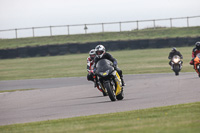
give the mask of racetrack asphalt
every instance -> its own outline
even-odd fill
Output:
[[[24,123],[38,121],[66,118],[99,114],[119,112],[163,106],[174,105],[178,104],[196,102],[200,101],[200,90],[199,83],[200,79],[195,72],[190,73],[182,73],[181,72],[179,76],[175,76],[174,73],[148,74],[125,75],[124,78],[127,84],[124,88],[124,93],[125,97],[124,100],[120,101],[111,102],[108,96],[104,97],[100,91],[95,88],[92,82],[88,82],[85,77],[42,79],[20,80],[0,81],[0,90],[23,89],[36,88],[35,90],[21,91],[0,93],[0,125],[6,125],[18,123]]]

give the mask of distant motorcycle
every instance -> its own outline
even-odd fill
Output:
[[[117,71],[114,69],[113,64],[112,62],[106,59],[101,59],[101,61],[100,59],[96,65],[96,70],[95,74],[98,76],[96,78],[98,82],[99,80],[99,84],[101,87],[101,91],[102,89],[103,94],[108,95],[111,101],[122,100],[124,97],[123,89],[120,77]]]
[[[194,68],[197,73],[198,73],[198,74],[200,78],[200,53],[198,54],[197,55],[194,60]]]
[[[175,73],[176,76],[178,76],[180,71],[181,71],[182,67],[182,62],[180,56],[176,55],[174,55],[171,61],[171,65],[172,69]]]

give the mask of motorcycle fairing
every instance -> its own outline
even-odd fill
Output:
[[[195,71],[199,74],[200,74],[199,71],[200,67],[199,69],[200,65],[200,55],[199,55],[195,57],[194,61],[194,65]]]

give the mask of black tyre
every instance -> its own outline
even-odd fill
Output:
[[[117,100],[122,100],[124,97],[123,89],[120,94],[116,96]]]
[[[178,76],[179,74],[179,72],[175,72],[175,75]]]
[[[107,91],[109,97],[111,101],[116,101],[116,96],[112,86],[111,86],[109,82],[106,82],[104,85]]]
[[[103,96],[108,96],[108,94],[103,91],[102,94],[103,92]]]
[[[199,69],[198,70],[200,74],[200,64],[199,66]]]
[[[175,75],[178,76],[179,74],[180,69],[179,65],[175,65],[174,68]]]

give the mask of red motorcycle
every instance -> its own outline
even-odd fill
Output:
[[[198,54],[197,54],[194,60],[194,68],[197,73],[198,73],[198,74],[200,78],[200,53]]]

